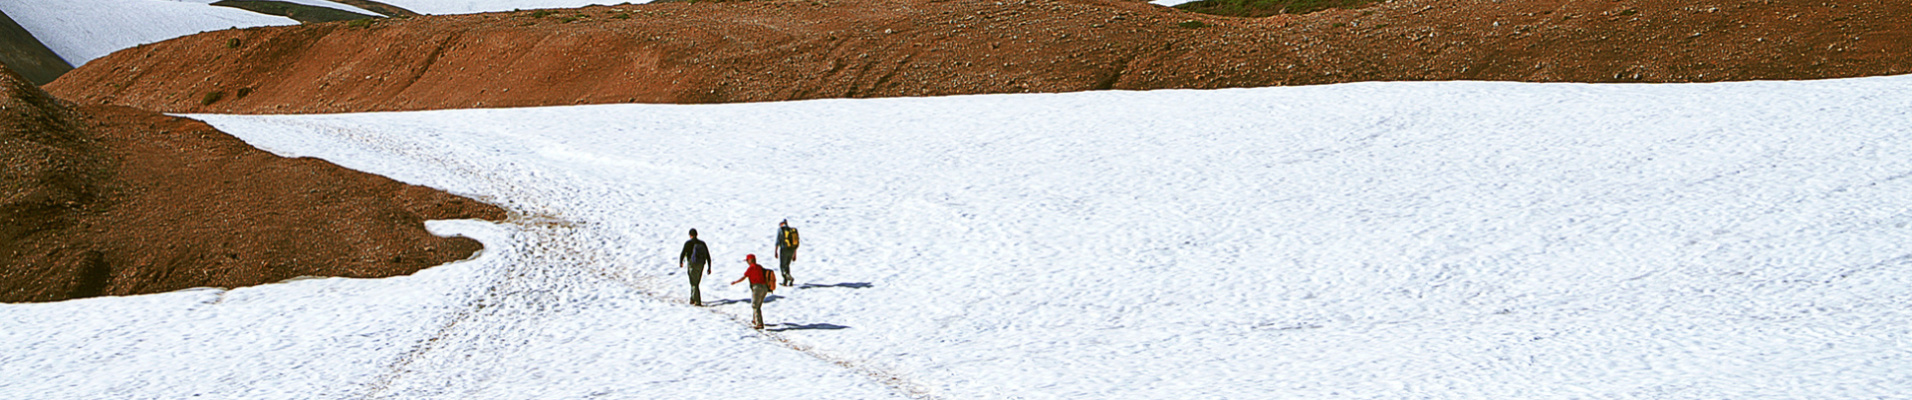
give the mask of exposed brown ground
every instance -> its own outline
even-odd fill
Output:
[[[1897,0],[1394,0],[1359,9],[1253,19],[1210,16],[1123,0],[752,0],[721,2],[679,2],[563,10],[537,19],[531,11],[386,20],[364,28],[337,23],[213,32],[125,50],[87,64],[46,87],[57,96],[88,104],[119,104],[169,112],[308,113],[635,102],[688,103],[1088,90],[1245,87],[1381,80],[1482,80],[1608,82],[1667,82],[1828,78],[1912,73],[1912,2]],[[204,94],[225,92],[222,100],[203,106]],[[1212,26],[1185,29],[1186,21],[1201,21]]]
[[[501,209],[448,194],[346,169],[314,158],[285,159],[256,149],[201,122],[120,106],[76,106],[54,99],[11,72],[0,67],[0,162],[7,166],[0,176],[0,302],[37,302],[106,295],[154,293],[201,286],[233,287],[275,282],[299,276],[388,277],[468,257],[481,247],[474,240],[433,236],[424,230],[422,220],[468,218],[503,219]]]

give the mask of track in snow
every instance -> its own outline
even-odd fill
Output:
[[[526,214],[513,210],[505,224],[516,226],[513,243],[502,249],[486,248],[486,252],[503,252],[502,269],[491,271],[482,293],[467,301],[468,308],[456,312],[435,332],[396,358],[366,389],[363,399],[415,398],[420,390],[394,391],[407,376],[445,366],[419,364],[420,360],[477,352],[493,352],[516,344],[506,342],[517,339],[497,334],[525,329],[523,325],[534,324],[551,305],[577,302],[565,288],[587,285],[590,280],[610,281],[656,302],[687,306],[682,297],[655,288],[677,286],[646,281],[652,279],[622,272],[616,257],[593,245],[612,241],[620,235],[605,233],[603,227],[569,220],[560,214]],[[361,151],[380,151],[394,159],[411,160],[449,171],[490,187],[487,193],[502,193],[515,204],[544,204],[538,192],[510,182],[510,172],[472,164],[455,157],[430,151],[439,149],[428,143],[396,142],[384,135],[337,131],[339,140],[348,141]],[[868,378],[887,387],[900,396],[919,399],[938,399],[930,390],[895,373],[867,366],[772,332],[757,332],[756,336],[767,343],[802,354]],[[722,308],[708,307],[702,309],[745,326],[750,318],[747,307],[742,315]],[[426,388],[424,394],[445,395],[439,388]],[[430,371],[442,375],[447,371]],[[557,210],[544,208],[547,213]]]

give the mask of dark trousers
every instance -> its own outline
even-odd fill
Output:
[[[693,262],[689,268],[688,273],[689,280],[691,287],[690,304],[695,305],[702,305],[701,297],[700,284],[703,271],[707,266],[702,263]]]
[[[790,272],[790,265],[796,257],[796,251],[793,249],[785,249],[780,252],[779,261],[779,269],[782,274],[782,282],[789,283],[795,282]]]

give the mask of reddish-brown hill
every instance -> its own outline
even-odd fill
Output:
[[[480,245],[469,239],[435,237],[424,230],[423,219],[503,218],[503,210],[453,195],[350,170],[312,158],[289,159],[262,152],[201,122],[120,106],[74,106],[51,97],[0,66],[0,159],[7,167],[0,176],[0,302],[51,301],[94,296],[154,293],[201,286],[234,287],[274,282],[300,276],[384,277],[411,273],[423,268],[469,257]]]
[[[365,27],[338,23],[211,32],[117,52],[73,71],[46,88],[61,97],[88,104],[119,104],[170,112],[289,113],[403,110],[631,102],[688,103],[1114,89],[1219,88],[1383,80],[1489,80],[1607,82],[1671,82],[1852,77],[1912,73],[1912,2],[1897,0],[1394,0],[1359,9],[1253,19],[1209,16],[1122,0],[753,0],[717,2],[684,2],[383,20]]]

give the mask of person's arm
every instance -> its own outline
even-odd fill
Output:
[[[693,242],[686,241],[684,248],[680,253],[679,263],[679,267],[681,270],[684,266],[684,260],[690,256],[693,248]]]
[[[735,285],[747,279],[749,274],[749,268],[751,267],[747,267],[746,271],[744,276],[732,282],[731,285]]]
[[[779,258],[785,247],[785,242],[784,238],[787,233],[784,229],[780,228],[777,235],[775,237],[775,251],[772,252],[774,258]]]

